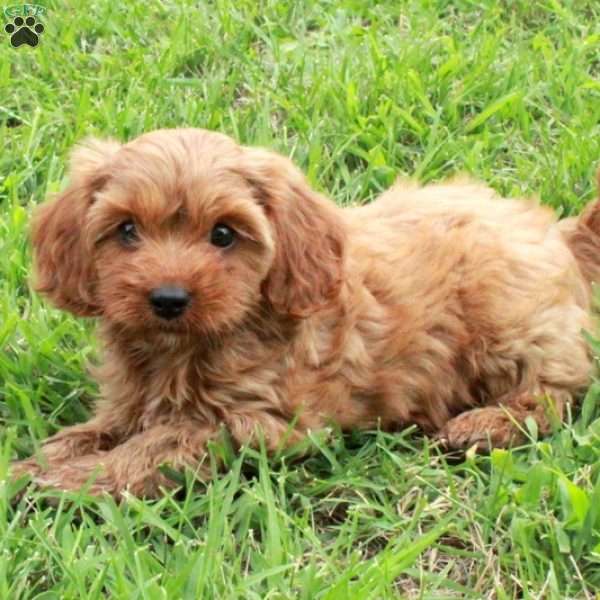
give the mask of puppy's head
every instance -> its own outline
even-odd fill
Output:
[[[241,147],[224,135],[195,129],[150,132],[125,145],[93,140],[73,151],[69,186],[56,200],[42,206],[34,219],[33,238],[38,276],[36,286],[58,306],[81,316],[99,316],[124,329],[140,333],[219,334],[232,330],[261,306],[292,317],[305,317],[330,302],[339,292],[343,259],[343,227],[334,206],[311,190],[298,170],[286,159],[270,152]]]

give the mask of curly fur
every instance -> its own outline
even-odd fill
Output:
[[[61,431],[43,445],[43,456],[16,463],[15,473],[31,472],[40,484],[75,490],[91,478],[93,492],[154,494],[171,483],[158,468],[163,462],[202,470],[207,444],[224,426],[238,445],[254,443],[260,433],[271,449],[300,440],[308,431],[334,423],[344,429],[380,427],[391,429],[414,423],[452,447],[505,446],[520,439],[526,418],[533,417],[541,434],[550,431],[552,422],[588,383],[592,362],[581,331],[591,328],[591,281],[600,275],[600,207],[593,203],[580,218],[557,223],[552,211],[533,202],[499,199],[488,187],[462,179],[424,187],[402,180],[370,205],[341,209],[313,190],[289,160],[268,151],[241,147],[224,135],[195,129],[154,131],[126,144],[91,141],[74,151],[68,189],[38,210],[33,226],[38,288],[57,306],[81,316],[98,316],[104,360],[96,372],[102,391],[91,421]],[[147,297],[154,287],[167,284],[183,286],[192,294],[192,304],[182,317],[166,322],[152,313]],[[210,230],[217,221],[227,223],[238,233],[235,245],[224,250],[209,244]],[[133,247],[124,247],[115,232],[125,219],[134,219],[141,237]]]

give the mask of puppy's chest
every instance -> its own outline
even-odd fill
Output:
[[[137,420],[139,429],[144,429],[161,422],[168,422],[179,418],[192,419],[215,424],[225,421],[228,414],[260,410],[285,412],[284,403],[287,373],[292,370],[284,356],[278,361],[259,361],[258,357],[254,362],[239,360],[232,364],[196,362],[190,359],[183,364],[172,365],[170,369],[153,369],[146,374],[139,404]]]
[[[226,422],[229,416],[264,412],[286,418],[293,417],[299,405],[310,402],[340,376],[340,366],[338,359],[342,353],[340,347],[351,341],[342,336],[334,321],[323,323],[305,323],[301,332],[290,339],[281,336],[276,339],[260,339],[248,336],[224,347],[221,352],[208,355],[190,351],[186,354],[152,355],[142,368],[136,369],[135,381],[128,377],[129,385],[123,386],[117,382],[112,391],[118,390],[123,402],[132,407],[132,417],[136,429],[146,429],[153,425],[184,418],[216,424]]]

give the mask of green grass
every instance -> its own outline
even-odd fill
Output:
[[[16,489],[5,480],[9,459],[30,453],[47,434],[87,418],[96,387],[84,367],[95,354],[93,326],[52,309],[29,291],[28,219],[32,206],[62,186],[68,149],[82,136],[94,134],[126,139],[153,128],[189,125],[221,130],[248,144],[267,145],[293,157],[315,184],[341,204],[368,201],[401,174],[415,174],[426,182],[464,171],[484,179],[504,195],[534,194],[563,214],[577,213],[594,195],[594,170],[600,158],[600,6],[593,0],[456,0],[391,0],[374,4],[357,0],[289,1],[219,0],[204,3],[159,1],[51,3],[40,47],[12,49],[3,34],[0,50],[0,437],[0,599],[209,599],[532,598],[593,598],[600,586],[600,384],[593,385],[583,405],[553,437],[513,450],[452,462],[415,431],[336,436],[326,443],[315,438],[315,454],[303,462],[252,451],[238,458],[221,448],[231,469],[211,482],[153,502],[131,499],[118,506],[111,500],[35,492],[16,502]]]

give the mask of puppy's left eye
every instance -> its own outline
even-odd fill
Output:
[[[118,225],[118,233],[120,241],[125,245],[130,245],[139,239],[139,238],[135,223],[131,220],[127,220]]]
[[[222,223],[218,223],[213,227],[210,240],[212,244],[218,247],[225,248],[231,246],[235,240],[236,236],[235,231],[230,227]]]

